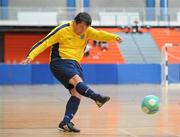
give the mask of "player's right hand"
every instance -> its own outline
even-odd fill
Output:
[[[29,58],[27,58],[20,63],[21,64],[30,64],[31,61],[33,61]]]

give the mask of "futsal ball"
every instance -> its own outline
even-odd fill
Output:
[[[143,112],[145,112],[147,114],[154,114],[158,112],[159,110],[160,104],[160,100],[157,96],[151,95],[146,96],[144,99],[143,99],[141,107]]]

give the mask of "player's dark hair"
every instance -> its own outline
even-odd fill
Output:
[[[88,26],[90,26],[92,21],[91,17],[88,13],[84,12],[81,12],[77,15],[76,16],[74,19],[74,20],[77,24],[83,22]]]

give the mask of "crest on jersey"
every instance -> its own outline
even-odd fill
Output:
[[[80,38],[82,41],[84,39],[84,35],[81,35]]]

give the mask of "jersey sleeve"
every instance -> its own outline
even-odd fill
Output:
[[[30,50],[28,54],[27,58],[30,58],[32,60],[46,49],[51,46],[57,43],[58,43],[58,39],[60,34],[59,31],[60,30],[59,27],[59,26],[57,27],[50,32],[47,36],[35,44]]]
[[[91,27],[89,27],[87,31],[87,35],[88,39],[96,40],[101,41],[109,41],[116,40],[119,36],[105,31],[99,30],[97,30]]]

